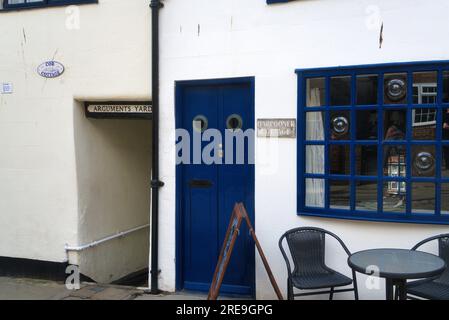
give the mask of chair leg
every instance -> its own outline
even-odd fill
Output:
[[[289,278],[287,281],[287,299],[290,300],[294,300],[293,286]]]
[[[359,300],[358,287],[356,273],[357,272],[353,271],[353,276],[354,292],[355,300]]]
[[[330,291],[330,295],[329,300],[333,300],[334,292],[334,287],[331,287]]]

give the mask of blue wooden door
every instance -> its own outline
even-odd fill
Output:
[[[184,83],[178,90],[178,104],[181,127],[189,132],[191,149],[190,163],[180,164],[181,196],[180,217],[180,238],[181,254],[177,257],[182,260],[178,274],[181,280],[180,287],[184,289],[205,291],[209,289],[219,254],[226,232],[234,204],[239,201],[244,203],[251,218],[254,222],[254,165],[252,159],[253,147],[252,140],[254,129],[254,103],[252,82],[226,82],[210,84],[201,82]],[[254,246],[245,224],[241,230],[222,287],[221,293],[254,294]],[[241,149],[236,138],[230,143],[226,138],[226,131],[232,133],[239,129],[247,134]],[[198,136],[203,136],[211,133],[215,136],[208,141],[199,141]],[[211,145],[219,132],[222,139]],[[210,146],[216,147],[212,152]]]

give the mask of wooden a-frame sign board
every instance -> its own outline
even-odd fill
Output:
[[[267,260],[253,228],[243,203],[237,203],[234,208],[229,225],[222,248],[208,295],[208,300],[215,300],[218,298],[220,289],[229,263],[236,240],[240,232],[240,227],[243,221],[247,224],[250,233],[254,241],[265,268],[275,292],[279,300],[283,300],[283,297],[277,284]]]

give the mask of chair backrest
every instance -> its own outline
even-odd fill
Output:
[[[293,274],[300,275],[312,274],[318,272],[324,268],[325,254],[325,233],[319,229],[309,228],[298,228],[286,232],[284,236],[287,242],[294,266]]]
[[[438,239],[439,249],[439,255],[446,263],[446,269],[441,276],[437,281],[441,281],[446,283],[447,285],[449,282],[449,234],[443,236]]]
[[[434,236],[426,239],[420,242],[412,248],[412,250],[416,250],[425,244],[435,240],[438,240],[438,251],[440,258],[442,258],[446,263],[447,267],[446,269],[440,277],[436,280],[435,281],[443,282],[447,284],[449,283],[449,234],[442,234],[440,235]]]

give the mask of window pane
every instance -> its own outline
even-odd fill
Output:
[[[437,101],[437,72],[417,72],[413,74],[413,104],[435,104]]]
[[[398,109],[396,110],[384,110],[384,140],[405,140],[406,136],[406,120],[407,110]]]
[[[445,178],[449,178],[449,145],[443,145],[442,150],[442,177]]]
[[[330,172],[331,174],[346,175],[350,175],[350,147],[347,145],[331,145],[329,149],[329,154]]]
[[[16,4],[34,3],[44,3],[44,0],[8,0],[7,3],[11,5]]]
[[[311,207],[324,208],[325,192],[325,179],[305,179],[305,204],[307,207]]]
[[[330,80],[330,96],[331,94],[330,103],[331,106],[346,106],[351,105],[351,76],[343,76],[341,77],[332,77]]]
[[[307,107],[311,107],[324,106],[325,104],[325,78],[309,78],[306,82],[306,105]]]
[[[412,213],[426,213],[435,214],[435,184],[431,183],[412,183]]]
[[[306,146],[306,173],[313,174],[324,174],[324,156],[325,150],[324,146],[316,145],[309,145],[311,146]]]
[[[442,139],[445,140],[449,140],[449,109],[443,109],[443,126]]]
[[[377,211],[378,202],[377,201],[377,182],[363,182],[361,181],[356,183],[356,210],[371,211]]]
[[[444,71],[443,74],[443,102],[445,103],[449,103],[449,71]]]
[[[363,176],[377,176],[377,146],[370,146],[356,145],[356,174]]]
[[[350,140],[350,111],[334,111],[330,113],[330,127],[331,137],[330,135],[331,140]]]
[[[401,213],[405,213],[406,207],[406,182],[391,181],[384,184],[383,193],[383,211],[388,212]]]
[[[392,146],[384,146],[383,163],[383,167],[384,167],[383,171],[385,176],[396,177],[406,177],[406,147],[403,145],[394,145]]]
[[[412,175],[415,177],[435,177],[436,167],[435,146],[424,145],[420,146],[420,145],[416,146],[412,146]]]
[[[320,141],[324,140],[324,132],[325,134],[324,126],[325,112],[307,112],[306,115],[306,140],[313,140]]]
[[[405,104],[407,100],[407,73],[398,73],[396,74],[385,74],[384,79],[384,104]]]
[[[376,110],[368,110],[366,111],[357,111],[356,114],[357,127],[356,130],[356,140],[376,140],[378,137],[378,114]]]
[[[437,109],[433,108],[416,108],[418,109],[413,109],[412,114],[412,124],[413,130],[412,134],[414,140],[436,140],[436,125]]]
[[[361,76],[357,76],[357,105],[373,105],[377,104],[378,98],[377,100],[378,94],[378,75],[363,75]]]
[[[444,214],[449,215],[449,184],[447,183],[443,183],[441,189],[442,189],[441,194],[441,213]]]
[[[330,207],[336,209],[350,209],[350,182],[348,181],[330,180]]]

